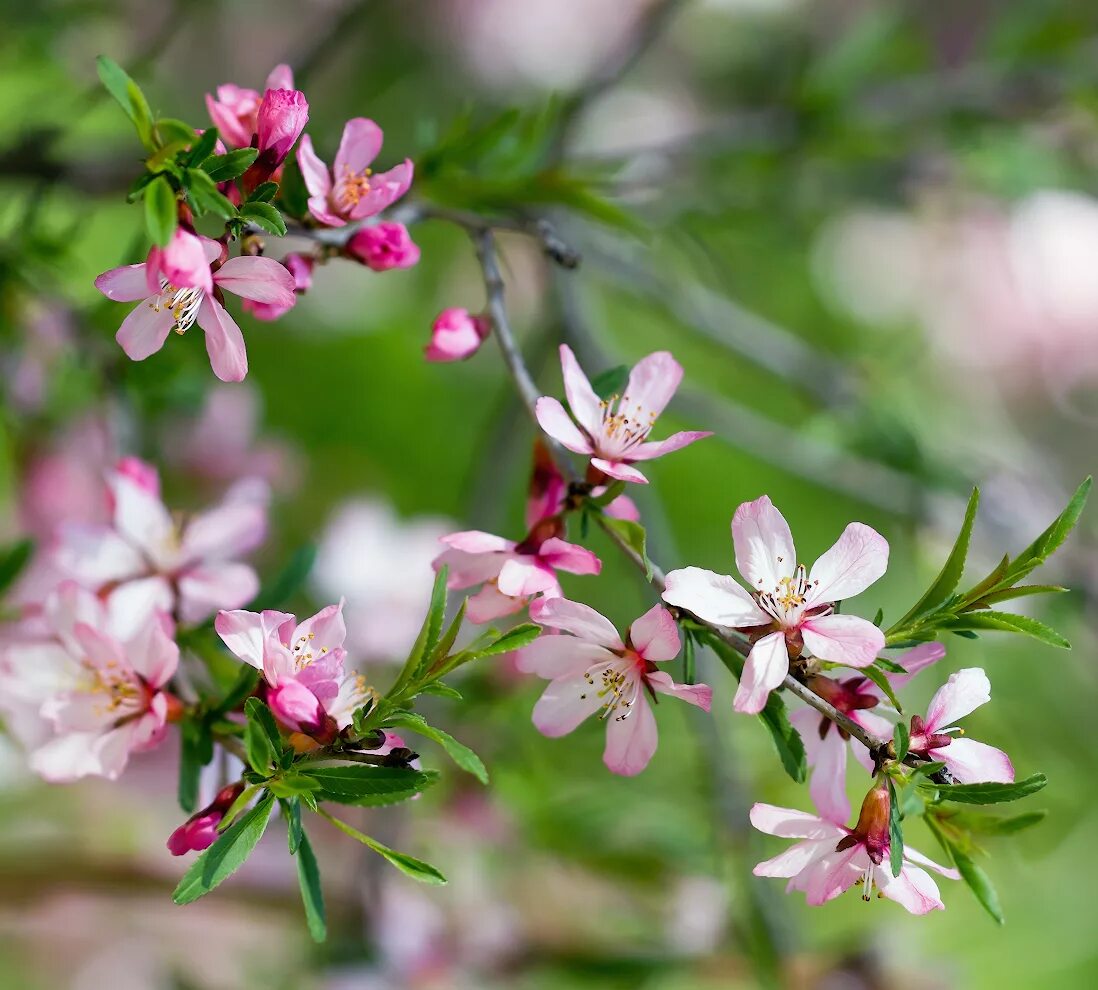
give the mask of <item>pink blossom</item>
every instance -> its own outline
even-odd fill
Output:
[[[778,856],[758,864],[753,871],[757,876],[789,878],[787,891],[804,891],[809,905],[819,906],[856,885],[862,885],[862,899],[870,902],[875,888],[879,896],[893,900],[913,914],[920,915],[936,909],[944,909],[937,885],[924,866],[952,879],[960,879],[957,871],[937,864],[905,843],[900,876],[893,877],[889,862],[889,800],[887,788],[880,783],[866,795],[856,827],[852,829],[828,819],[807,813],[760,803],[753,806],[749,817],[754,827],[768,834],[801,840]]]
[[[163,739],[172,699],[163,689],[176,671],[179,651],[172,639],[172,623],[163,613],[147,615],[127,637],[115,636],[103,605],[95,595],[72,582],[64,582],[47,599],[41,612],[46,634],[40,638],[12,637],[0,652],[0,706],[10,727],[31,752],[30,763],[34,770],[50,782],[66,782],[93,774],[115,780],[124,770],[130,754],[153,748]]]
[[[325,743],[331,742],[341,730],[351,724],[353,714],[372,694],[362,677],[344,672],[346,628],[342,601],[325,608],[300,624],[292,614],[270,610],[258,613],[241,610],[220,612],[215,621],[215,629],[231,652],[239,659],[261,671],[267,686],[267,701],[278,720],[291,730]]]
[[[308,120],[308,103],[302,91],[286,89],[267,89],[258,110],[256,128],[258,155],[241,180],[246,189],[254,188],[272,176],[287,157],[300,136]]]
[[[417,264],[420,258],[420,249],[412,240],[409,232],[404,224],[393,222],[382,222],[365,227],[356,232],[347,244],[346,253],[374,271],[381,272],[398,268],[408,268]]]
[[[765,495],[754,502],[741,504],[733,517],[732,531],[737,567],[752,589],[749,594],[732,578],[693,566],[668,573],[663,600],[693,612],[698,618],[724,626],[750,629],[755,642],[745,663],[733,704],[736,711],[753,714],[762,711],[770,691],[780,685],[788,672],[790,659],[800,657],[805,651],[819,659],[855,667],[869,666],[885,646],[884,634],[870,621],[835,612],[834,603],[861,593],[885,573],[888,559],[888,544],[876,531],[861,523],[850,523],[835,544],[808,570],[797,562],[793,539],[786,520]]]
[[[164,248],[154,245],[150,250],[145,263],[145,274],[148,293],[158,296],[164,283],[183,288],[198,288],[207,293],[213,293],[213,283],[210,268],[211,258],[207,258],[207,251],[202,238],[180,226],[175,231],[168,245]]]
[[[179,522],[162,503],[155,487],[134,480],[132,473],[115,472],[107,479],[113,503],[113,524],[63,526],[52,555],[60,572],[103,595],[112,620],[125,632],[155,610],[175,612],[182,623],[200,623],[220,608],[241,606],[256,595],[260,583],[253,569],[237,559],[262,543],[267,523],[266,486],[244,482],[229,492],[220,505]]]
[[[533,596],[561,597],[562,593],[556,575],[557,570],[578,574],[594,575],[601,571],[601,561],[587,549],[566,542],[557,535],[562,529],[558,518],[539,523],[521,544],[480,531],[457,532],[441,538],[441,542],[449,548],[433,561],[436,570],[446,565],[449,569],[448,587],[461,590],[481,583],[481,590],[468,599],[466,615],[472,623],[481,623],[520,611]]]
[[[809,706],[794,712],[789,718],[804,741],[808,765],[813,768],[810,784],[810,795],[817,808],[832,821],[844,821],[849,817],[850,807],[845,788],[848,744],[859,763],[872,775],[874,769],[873,760],[865,746],[852,737],[848,737],[831,721]],[[859,675],[841,681],[815,674],[806,681],[806,686],[874,736],[886,740],[892,737],[892,723],[882,714],[874,710],[883,704],[880,689],[866,677]],[[885,674],[896,689],[923,669],[945,656],[945,648],[935,642],[913,648],[896,659],[908,673],[903,675]]]
[[[525,516],[526,525],[531,528],[545,518],[559,514],[563,509],[569,485],[542,441],[538,438],[534,444],[534,464],[530,480]],[[639,521],[640,513],[632,499],[624,495],[619,495],[603,508],[604,514],[614,518]],[[597,498],[605,493],[607,486],[597,486],[590,492]]]
[[[206,94],[206,104],[211,120],[218,129],[219,134],[231,147],[240,148],[251,146],[253,136],[257,133],[259,112],[266,95],[251,89],[243,88],[230,83],[217,87],[216,99],[211,94]],[[287,65],[281,64],[273,69],[266,81],[265,91],[294,90],[292,71]]]
[[[966,668],[954,673],[932,698],[925,717],[913,716],[910,724],[909,751],[932,761],[945,763],[947,771],[960,783],[992,782],[1014,782],[1014,768],[1008,756],[1002,751],[983,743],[961,737],[964,730],[950,725],[990,700],[990,682],[981,668]]]
[[[218,836],[218,829],[226,813],[245,788],[243,782],[236,782],[221,789],[210,804],[193,815],[188,820],[173,831],[166,844],[172,855],[179,856],[191,851],[201,851],[212,845]]]
[[[384,136],[377,124],[367,118],[353,118],[346,123],[331,174],[326,165],[315,153],[309,135],[303,137],[297,153],[297,160],[310,197],[308,204],[310,212],[317,221],[328,226],[342,226],[349,221],[361,220],[378,214],[405,194],[410,186],[413,175],[413,166],[410,158],[385,173],[374,174],[369,167],[381,149]]]
[[[151,268],[146,263],[110,269],[95,280],[96,287],[108,298],[120,302],[142,301],[120,325],[116,338],[130,359],[140,361],[162,349],[170,331],[183,334],[197,321],[205,333],[207,351],[215,374],[224,381],[240,381],[246,376],[248,368],[245,344],[239,327],[215,296],[200,286],[178,286],[161,277],[159,290],[150,294]],[[231,292],[250,300],[289,308],[295,301],[295,279],[284,266],[270,258],[242,256],[230,259],[213,271],[211,276],[215,289]],[[210,265],[220,257],[222,249],[218,242],[202,238],[206,260]]]
[[[261,302],[248,299],[243,300],[242,308],[258,319],[265,321],[273,321],[284,315],[296,304],[296,296],[302,295],[312,286],[312,275],[315,265],[315,259],[310,255],[291,253],[280,261],[293,278],[295,300],[287,304],[285,299],[274,302]]]
[[[425,356],[429,362],[449,362],[466,359],[474,355],[491,332],[489,321],[484,317],[470,315],[468,311],[462,308],[451,308],[442,311],[436,318],[432,326],[432,340],[425,348]]]
[[[553,397],[543,396],[537,402],[538,421],[547,434],[574,452],[591,456],[591,466],[611,478],[647,484],[646,477],[631,464],[635,462],[650,460],[711,435],[707,432],[690,431],[678,433],[663,441],[646,441],[656,420],[678,388],[684,371],[669,352],[656,352],[642,359],[632,370],[623,394],[604,401],[598,397],[569,347],[561,344],[560,351],[565,389],[572,415],[568,415],[561,403]]]
[[[639,774],[648,764],[657,747],[658,732],[648,693],[672,695],[709,712],[712,692],[706,684],[678,685],[655,665],[677,657],[681,644],[675,621],[668,610],[656,605],[633,623],[623,642],[612,623],[592,608],[561,598],[537,600],[530,608],[531,619],[541,625],[570,635],[544,635],[518,654],[519,669],[551,680],[532,712],[534,725],[545,735],[556,738],[572,732],[586,718],[597,713],[608,727],[604,763],[614,773],[629,776]]]

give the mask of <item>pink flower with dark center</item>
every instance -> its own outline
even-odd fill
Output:
[[[267,527],[267,486],[244,481],[217,506],[178,522],[159,498],[154,469],[149,469],[136,481],[133,470],[113,473],[108,480],[113,506],[113,525],[70,525],[61,528],[52,556],[60,572],[102,595],[115,628],[127,632],[156,610],[175,614],[186,624],[201,622],[222,607],[236,607],[252,600],[259,588],[258,577],[250,566],[236,560],[262,543]]]
[[[561,598],[540,599],[530,607],[533,621],[566,635],[543,635],[516,656],[519,669],[551,680],[532,712],[534,724],[545,736],[558,737],[569,733],[596,712],[608,727],[604,763],[614,773],[630,776],[640,773],[648,764],[658,745],[657,723],[649,700],[659,693],[674,696],[709,711],[713,692],[706,684],[678,685],[656,666],[679,655],[680,641],[675,621],[667,610],[657,605],[633,623],[623,642],[612,623],[590,607]]]
[[[937,885],[924,867],[952,879],[959,879],[958,872],[935,863],[905,842],[902,868],[899,877],[893,877],[889,862],[889,798],[887,788],[881,783],[868,792],[855,828],[807,813],[760,803],[753,806],[749,817],[754,827],[768,834],[800,840],[783,853],[756,866],[753,872],[758,876],[789,878],[787,891],[804,891],[808,905],[819,906],[856,885],[862,886],[862,899],[869,902],[876,888],[877,895],[897,902],[912,914],[920,915],[936,909],[944,909]]]
[[[602,562],[587,549],[566,542],[557,535],[564,530],[557,516],[542,522],[520,543],[478,531],[465,531],[442,537],[441,542],[449,548],[433,561],[436,570],[446,565],[449,569],[448,587],[461,590],[481,583],[481,590],[468,599],[466,616],[472,623],[481,623],[520,611],[533,596],[561,597],[562,593],[556,575],[557,570],[578,574],[599,574]]]
[[[932,698],[925,717],[913,716],[910,723],[909,751],[932,761],[945,763],[946,769],[956,781],[964,784],[982,782],[1014,782],[1014,770],[1011,760],[1004,752],[986,744],[963,738],[963,730],[950,724],[990,701],[990,682],[981,668],[966,668],[954,673]]]
[[[382,222],[365,227],[356,232],[347,244],[346,251],[347,255],[377,272],[415,266],[420,259],[420,249],[412,240],[409,232],[404,224],[393,222]]]
[[[114,633],[103,605],[93,593],[66,581],[47,598],[42,610],[43,637],[10,640],[0,652],[0,711],[30,751],[30,767],[50,782],[68,782],[91,774],[117,780],[125,768],[131,753],[152,749],[164,738],[172,698],[164,689],[177,668],[179,651],[172,639],[173,625],[164,613],[150,614],[125,638]]]
[[[219,86],[216,91],[216,97],[206,94],[206,104],[211,120],[218,129],[219,134],[231,147],[240,148],[251,146],[253,136],[257,133],[259,112],[267,91],[294,90],[292,70],[287,65],[281,64],[273,69],[267,79],[264,93],[230,84]]]
[[[207,350],[215,375],[225,381],[240,381],[246,376],[248,368],[245,344],[240,329],[219,300],[224,290],[257,302],[290,308],[296,300],[294,278],[284,266],[270,258],[241,256],[226,261],[210,273],[213,293],[200,285],[179,286],[160,276],[158,289],[149,288],[156,280],[148,263],[113,268],[95,279],[95,285],[107,298],[120,302],[142,301],[120,325],[116,339],[131,359],[140,361],[161,350],[171,330],[181,335],[196,322],[204,330]],[[208,269],[222,255],[222,247],[218,242],[202,238]]]
[[[850,806],[845,791],[848,746],[857,760],[871,774],[875,771],[873,761],[867,748],[810,706],[791,713],[790,720],[804,741],[808,765],[814,769],[810,779],[810,795],[817,808],[832,821],[845,821],[850,815]],[[884,704],[880,690],[869,678],[858,675],[841,681],[821,675],[815,675],[806,680],[806,686],[877,738],[890,739],[893,731],[892,722],[876,709]],[[904,675],[886,674],[893,687],[898,688],[923,669],[945,656],[945,648],[935,642],[913,648],[895,659],[908,672]]]
[[[199,811],[172,832],[166,844],[172,855],[179,856],[191,851],[201,851],[212,845],[218,836],[218,829],[226,813],[244,789],[244,783],[240,781],[223,788],[209,805]]]
[[[298,163],[310,197],[308,203],[309,211],[317,221],[328,226],[342,226],[349,221],[361,220],[378,214],[405,194],[410,186],[413,175],[413,165],[410,158],[384,173],[376,174],[369,168],[381,149],[384,134],[375,122],[365,118],[352,118],[345,126],[332,173],[316,154],[308,134],[302,138],[297,154]]]
[[[657,352],[642,359],[632,370],[623,394],[603,400],[598,397],[569,347],[562,344],[560,350],[565,390],[572,417],[557,399],[545,395],[537,400],[537,418],[545,432],[570,450],[590,457],[592,467],[611,478],[647,484],[645,476],[632,465],[636,462],[649,460],[686,446],[712,434],[704,431],[680,432],[663,441],[647,441],[656,420],[678,388],[684,370],[668,352]]]
[[[450,362],[467,359],[477,352],[491,332],[490,324],[486,317],[478,315],[474,316],[462,308],[451,308],[442,311],[436,318],[432,326],[432,335],[430,343],[424,349],[427,360],[433,362]]]
[[[280,261],[293,278],[295,299],[288,306],[284,300],[275,303],[254,301],[249,299],[244,300],[242,308],[258,319],[265,321],[273,321],[284,315],[296,304],[296,297],[304,294],[312,286],[312,276],[316,261],[312,256],[298,253],[290,253]]]
[[[877,532],[861,523],[850,523],[833,547],[817,560],[810,570],[798,563],[789,524],[765,495],[755,501],[739,505],[731,524],[737,567],[752,588],[750,594],[732,578],[693,566],[668,573],[663,600],[692,612],[701,620],[749,630],[755,642],[745,663],[734,701],[735,711],[753,714],[762,711],[770,691],[780,685],[788,672],[790,660],[806,652],[820,659],[855,667],[870,665],[885,646],[884,633],[868,620],[835,612],[835,603],[860,593],[882,576],[888,564],[888,544]]]

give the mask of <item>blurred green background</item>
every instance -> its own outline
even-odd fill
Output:
[[[803,560],[814,560],[853,518],[877,527],[892,543],[890,573],[852,607],[897,618],[931,578],[957,530],[972,483],[984,490],[972,572],[1029,543],[1095,465],[1098,363],[1098,60],[1098,9],[1082,1],[940,4],[775,0],[409,0],[131,3],[58,1],[6,6],[0,49],[0,340],[5,398],[0,469],[6,536],[26,528],[44,493],[73,494],[95,474],[50,475],[28,502],[29,477],[44,457],[96,458],[74,421],[107,422],[111,449],[148,456],[165,470],[169,505],[199,506],[227,480],[195,472],[186,440],[214,384],[197,330],[140,365],[125,361],[111,338],[126,308],[101,301],[90,283],[101,270],[144,257],[141,209],[124,203],[141,152],[120,111],[97,91],[93,57],[109,53],[140,81],[156,111],[204,126],[203,94],[228,81],[258,87],[275,62],[290,62],[309,101],[313,143],[329,158],[347,117],[369,115],[385,129],[384,167],[409,154],[419,167],[412,195],[467,209],[545,213],[585,258],[577,272],[558,270],[526,236],[501,234],[509,309],[540,385],[559,392],[556,344],[567,339],[591,373],[670,348],[687,374],[664,428],[714,429],[717,436],[653,464],[639,502],[659,564],[733,570],[728,523],[737,504],[767,492],[790,520]],[[334,922],[327,946],[309,944],[281,840],[273,836],[235,881],[186,910],[169,903],[179,866],[162,847],[175,822],[173,753],[141,758],[122,782],[47,789],[27,776],[13,748],[0,761],[0,988],[319,987],[690,988],[756,986],[775,957],[786,984],[812,988],[1093,986],[1098,977],[1094,788],[1094,512],[1039,579],[1075,589],[1038,609],[1075,644],[1070,654],[1015,639],[949,640],[947,661],[911,692],[916,712],[951,669],[986,666],[995,700],[966,722],[970,734],[1009,750],[1021,775],[1044,770],[1052,783],[1032,804],[1051,811],[1041,828],[987,843],[1008,926],[999,930],[961,884],[942,883],[948,910],[921,919],[850,894],[819,910],[748,872],[783,843],[749,833],[745,809],[756,799],[807,809],[809,795],[786,778],[760,725],[731,717],[732,680],[708,655],[700,662],[716,693],[713,718],[661,705],[659,753],[639,779],[615,779],[601,765],[602,734],[594,723],[559,741],[540,738],[528,719],[541,685],[500,663],[465,675],[463,704],[439,700],[431,718],[480,752],[493,775],[487,792],[446,766],[443,784],[409,806],[373,815],[372,832],[436,863],[452,880],[442,891],[415,889],[327,831],[317,837]],[[518,537],[533,434],[490,343],[468,363],[432,366],[421,355],[439,309],[483,306],[481,275],[462,230],[431,220],[414,226],[421,264],[381,275],[340,260],[318,269],[313,289],[276,324],[241,316],[260,416],[256,445],[277,443],[275,526],[258,562],[268,576],[304,543],[327,541],[301,609],[358,586],[360,624],[384,626],[424,600],[435,531],[475,527]],[[652,604],[648,588],[595,533],[603,576],[565,579],[565,590],[625,624]],[[327,529],[351,499],[374,505],[368,526]],[[49,370],[45,389],[25,395],[26,361]],[[386,648],[364,649],[365,668],[383,684]],[[414,555],[400,526],[424,519]],[[63,325],[56,346],[41,343],[48,320]],[[911,844],[936,857],[932,836],[911,834]]]

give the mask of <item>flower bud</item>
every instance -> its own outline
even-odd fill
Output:
[[[475,353],[490,333],[490,325],[484,316],[471,316],[467,310],[460,308],[452,308],[442,311],[433,323],[431,343],[424,349],[427,360],[434,362],[449,362],[466,359]]]
[[[392,222],[382,222],[361,229],[353,235],[346,247],[347,255],[375,271],[380,272],[398,268],[408,268],[417,264],[420,258],[420,249],[412,240],[407,228],[403,224]]]
[[[844,842],[854,839],[863,843],[872,861],[879,864],[888,852],[890,843],[889,834],[890,800],[888,788],[884,782],[880,782],[869,791],[863,801],[857,824],[853,832]]]
[[[172,855],[179,856],[191,851],[200,851],[209,847],[218,838],[218,828],[225,814],[243,791],[245,785],[241,780],[221,789],[211,804],[201,810],[172,832],[167,841],[167,847]]]

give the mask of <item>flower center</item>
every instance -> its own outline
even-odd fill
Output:
[[[875,874],[875,868],[872,864],[867,867],[862,876],[855,881],[855,885],[864,887],[860,898],[867,903],[872,900]],[[876,895],[879,899],[883,897],[883,892],[877,890]]]
[[[291,650],[296,670],[300,671],[314,661],[317,657],[317,651],[321,656],[329,652],[328,646],[313,647],[312,642],[315,638],[315,633],[310,632],[301,636],[294,642],[293,646],[287,643],[282,644],[285,648]]]
[[[807,599],[810,586],[805,566],[798,564],[793,575],[781,578],[772,591],[766,592],[757,592],[758,606],[774,618],[779,624],[786,626],[795,624]]]
[[[613,717],[618,721],[623,721],[630,715],[640,689],[640,678],[632,676],[617,663],[607,663],[589,668],[583,676],[586,682],[602,701],[599,717],[604,720]],[[580,695],[581,700],[586,700],[590,692],[585,692]]]
[[[94,664],[89,660],[85,660],[83,665],[91,677],[84,688],[85,693],[98,696],[92,710],[97,717],[121,717],[140,704],[144,692],[142,687],[130,673],[116,660],[110,660],[101,665]]]
[[[188,287],[178,288],[161,278],[161,292],[151,304],[155,312],[160,312],[162,308],[169,310],[173,317],[172,330],[181,335],[194,324],[205,293],[201,287]]]
[[[369,167],[356,174],[346,164],[343,168],[344,173],[337,181],[335,192],[336,203],[340,210],[347,212],[354,208],[371,189],[369,178],[373,173]]]
[[[601,440],[599,445],[602,453],[620,456],[644,441],[650,433],[656,419],[656,413],[646,411],[643,405],[638,403],[631,408],[625,402],[626,397],[620,397],[616,394],[600,402],[602,413]]]

